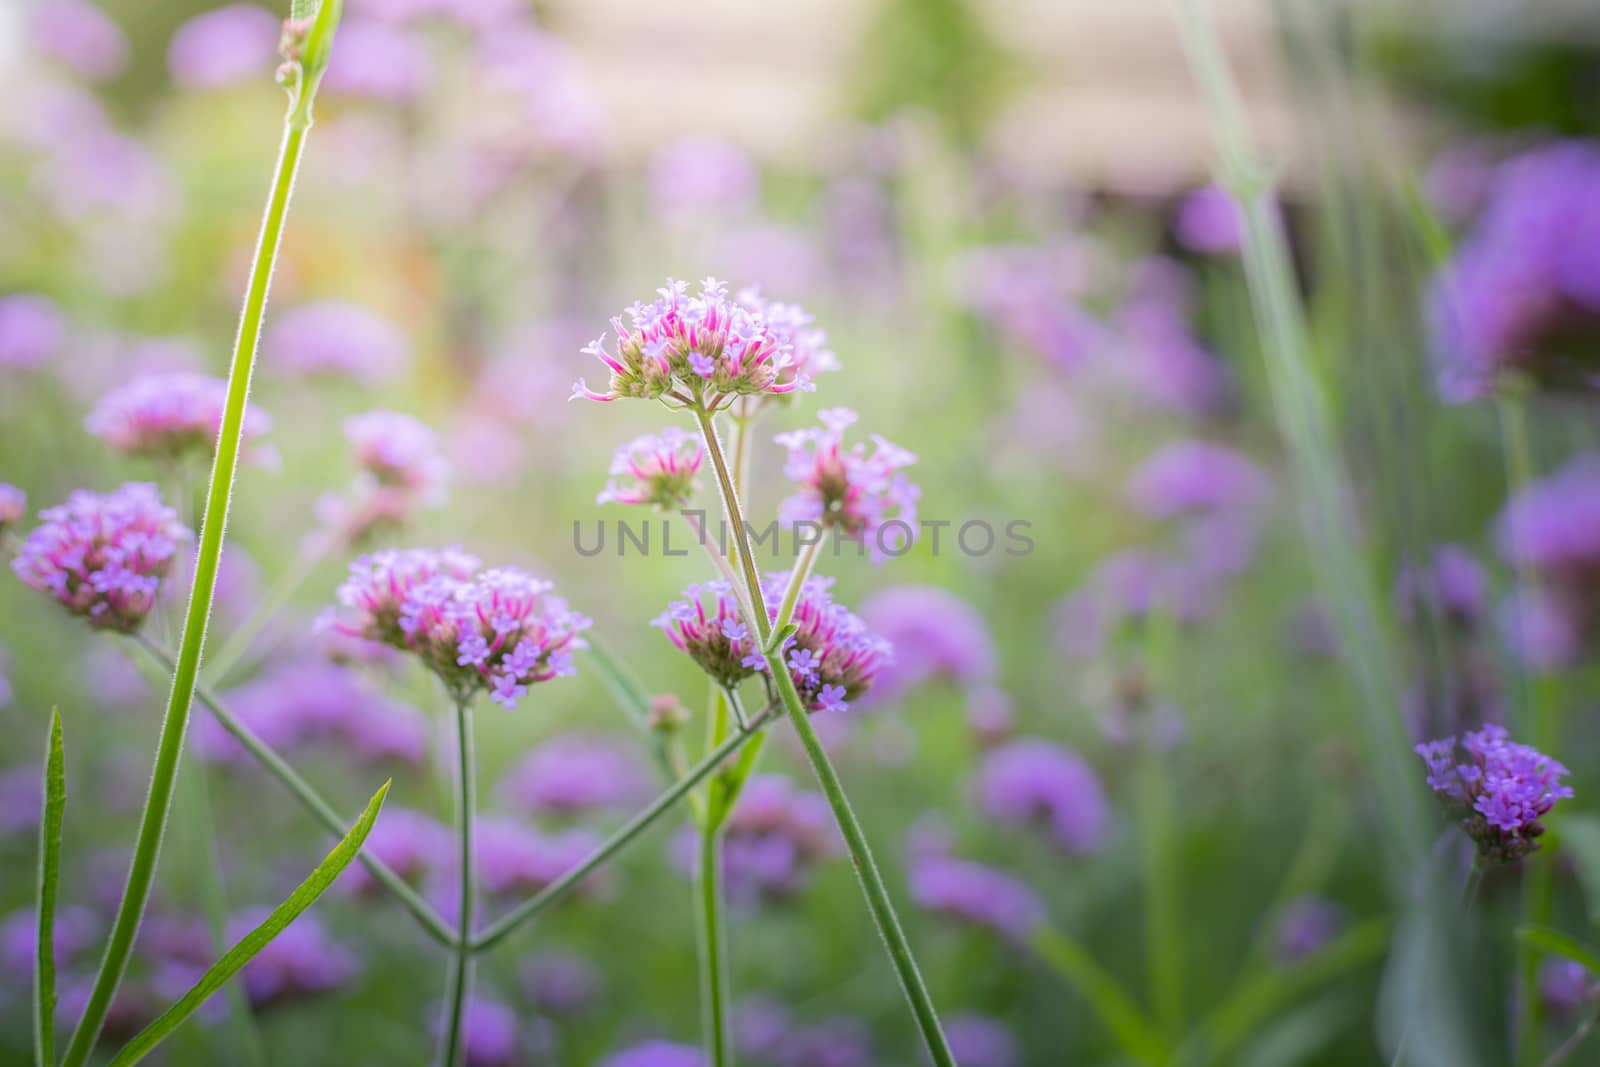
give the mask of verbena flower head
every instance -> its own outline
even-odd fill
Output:
[[[784,648],[784,658],[796,687],[809,710],[843,711],[871,686],[881,667],[891,660],[892,651],[887,642],[870,632],[863,620],[831,599],[832,578],[813,576],[804,583],[791,620],[798,628]],[[716,681],[730,688],[767,668],[758,637],[742,622],[738,602],[727,582],[721,580],[689,587],[683,600],[675,601],[652,624],[661,628],[676,647],[687,654]],[[769,574],[762,582],[769,615],[775,615],[787,585],[788,572]]]
[[[998,869],[937,854],[915,857],[910,870],[910,893],[919,905],[928,911],[992,930],[1014,941],[1025,941],[1044,914],[1041,900],[1030,887]]]
[[[880,671],[870,698],[874,704],[882,704],[931,679],[944,677],[966,686],[982,686],[995,675],[996,652],[987,622],[972,604],[951,591],[931,585],[902,585],[879,590],[862,603],[861,615],[872,629],[896,649],[894,660]]]
[[[1037,739],[1020,739],[1000,746],[987,755],[978,776],[976,789],[979,805],[990,817],[1004,822],[1043,823],[1064,849],[1078,853],[1095,851],[1103,845],[1110,830],[1110,811],[1098,778],[1088,763],[1070,749]]]
[[[27,494],[18,487],[5,483],[0,483],[0,534],[13,527],[25,518],[27,511]]]
[[[124,454],[176,460],[194,454],[209,456],[213,451],[223,418],[227,392],[227,382],[206,375],[184,372],[141,376],[103,396],[84,422],[87,430]],[[243,440],[247,445],[267,433],[271,425],[269,417],[249,404],[243,421]],[[240,459],[260,465],[269,465],[277,458],[271,449],[244,447]]]
[[[1459,747],[1467,758],[1458,762],[1458,742],[1455,737],[1419,744],[1415,750],[1427,763],[1427,782],[1476,843],[1481,856],[1491,862],[1510,863],[1537,849],[1544,828],[1540,820],[1560,799],[1574,796],[1571,788],[1560,783],[1569,772],[1563,765],[1529,746],[1510,741],[1506,728],[1491,724],[1461,737]]]
[[[135,631],[154,605],[161,580],[170,573],[179,544],[192,534],[162,502],[154,485],[133,482],[105,495],[84,491],[74,492],[65,504],[45,510],[40,516],[42,523],[27,536],[11,566],[22,582],[47,594],[97,628],[129,632]]]
[[[32,294],[13,294],[0,297],[0,369],[25,369],[39,366],[60,351],[64,344],[67,332],[65,320],[55,304],[45,297]]]
[[[815,318],[798,305],[764,298],[758,289],[751,288],[740,292],[738,298],[741,305],[760,315],[790,354],[790,360],[779,376],[779,384],[797,381],[813,383],[817,374],[839,370],[840,364],[836,355],[829,347],[826,332],[815,325]],[[742,398],[738,411],[741,416],[753,416],[770,399],[769,395]],[[804,391],[813,387],[808,384],[800,387]]]
[[[707,277],[698,296],[689,297],[687,283],[670,279],[652,304],[635,303],[628,311],[629,326],[618,316],[611,321],[617,335],[616,354],[606,351],[604,335],[582,350],[600,359],[611,371],[605,392],[590,390],[580,378],[572,395],[602,401],[630,398],[667,400],[697,410],[718,411],[742,396],[780,395],[811,387],[809,378],[792,370],[793,354],[789,345],[763,315],[729,298],[724,283]]]
[[[698,437],[676,428],[668,428],[659,433],[642,436],[617,449],[609,470],[612,479],[597,497],[597,503],[615,503],[652,506],[664,511],[677,511],[686,506],[698,488],[696,477],[704,458],[704,446]]]
[[[786,522],[813,522],[869,545],[874,561],[902,553],[915,540],[918,529],[916,507],[921,492],[902,471],[917,461],[914,454],[874,434],[871,449],[860,443],[846,450],[843,445],[844,430],[857,421],[857,415],[848,409],[832,408],[818,413],[823,428],[808,428],[778,435],[776,441],[789,450],[784,474],[797,483],[797,492],[783,501],[779,516]]]
[[[440,453],[434,432],[425,424],[409,414],[386,411],[374,411],[352,416],[345,421],[344,432],[358,464],[384,488],[405,491],[425,503],[436,503],[442,497],[450,466]]]
[[[410,549],[379,552],[357,559],[337,596],[351,618],[334,623],[357,636],[391,645],[416,655],[441,681],[456,700],[464,702],[481,690],[508,709],[515,708],[531,685],[575,672],[572,652],[585,646],[579,634],[590,622],[550,592],[554,586],[515,568],[480,569],[478,560],[457,550]]]

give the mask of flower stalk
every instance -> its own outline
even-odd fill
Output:
[[[64,1056],[63,1067],[83,1067],[92,1052],[126,968],[147,905],[169,813],[211,611],[244,428],[246,407],[268,294],[296,176],[311,123],[312,101],[326,63],[341,9],[340,0],[324,0],[306,34],[301,55],[289,58],[284,67],[290,103],[231,361],[226,400],[207,491],[196,567],[155,761],[125,887],[89,997]]]
[[[450,959],[447,981],[444,1033],[440,1063],[444,1067],[457,1067],[463,1055],[464,1008],[472,977],[472,933],[474,918],[475,877],[473,844],[476,766],[470,701],[463,701],[456,706],[457,744],[457,832],[460,872],[457,936]]]

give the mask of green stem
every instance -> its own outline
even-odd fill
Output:
[[[63,1067],[82,1067],[90,1056],[127,965],[148,900],[172,799],[176,774],[198,676],[236,473],[245,411],[271,276],[309,124],[296,107],[285,130],[248,287],[228,380],[226,401],[208,489],[194,580],[185,617],[180,649],[126,885],[91,992],[64,1058]]]
[[[712,459],[724,508],[733,529],[732,533],[748,596],[760,640],[764,645],[772,629],[766,610],[759,573],[745,526],[738,493],[727,463],[714,423],[714,417],[703,410],[696,410],[695,414],[708,452]]]
[[[821,544],[820,540],[805,546],[790,574],[789,581],[772,627],[773,632],[780,632],[789,624],[805,582],[813,571]]]
[[[940,1024],[935,1007],[925,985],[863,831],[851,807],[842,784],[813,727],[779,648],[766,651],[765,655],[772,678],[841,830],[872,916],[935,1067],[955,1067],[955,1062]]]
[[[1142,746],[1137,773],[1137,818],[1140,826],[1145,876],[1145,948],[1154,1014],[1167,1041],[1174,1042],[1181,1036],[1183,1012],[1183,932],[1180,903],[1181,895],[1173,827],[1171,791],[1161,756],[1148,741]]]
[[[458,761],[457,833],[459,846],[460,881],[460,899],[457,928],[461,935],[454,947],[449,966],[446,997],[447,1013],[440,1067],[456,1067],[464,1052],[463,1032],[464,1008],[471,980],[473,950],[471,941],[475,887],[473,843],[475,792],[475,762],[470,703],[462,702],[456,708]]]
[[[518,928],[560,900],[585,877],[630,843],[703,780],[723,765],[727,758],[756,736],[768,720],[767,715],[757,715],[749,730],[734,733],[693,767],[677,782],[610,836],[586,858],[540,892],[490,925],[472,941],[472,949],[479,952],[492,948]]]
[[[206,685],[197,685],[196,696],[218,722],[256,761],[268,774],[277,779],[328,832],[340,836],[347,832],[348,825],[327,801],[277,753],[232,713]],[[377,882],[398,899],[436,942],[448,948],[457,942],[456,933],[438,913],[392,869],[364,849],[358,858]],[[163,669],[172,670],[172,660],[168,654],[139,634],[134,643]]]
[[[730,1034],[729,1008],[731,992],[723,917],[723,890],[721,872],[721,833],[709,820],[700,830],[698,867],[696,885],[700,908],[699,921],[703,1027],[712,1067],[732,1067],[734,1059]]]

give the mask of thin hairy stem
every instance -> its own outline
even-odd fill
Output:
[[[764,645],[772,630],[765,606],[760,577],[743,517],[739,496],[714,424],[714,416],[702,409],[697,409],[695,413],[708,453],[712,459],[725,512],[730,522],[738,561],[742,569],[745,587],[756,625],[759,638]]]
[[[729,1008],[731,997],[724,918],[720,829],[708,820],[700,829],[696,889],[699,906],[698,923],[703,1025],[706,1046],[710,1054],[712,1067],[732,1067],[734,1060],[731,1038]]]
[[[150,893],[168,817],[211,610],[240,450],[244,417],[269,286],[309,124],[308,101],[296,101],[285,129],[248,286],[230,370],[224,412],[218,436],[200,535],[197,562],[171,687],[127,881],[91,991],[64,1058],[63,1067],[83,1067],[92,1052],[129,960]]]
[[[770,720],[770,713],[763,713],[752,720],[750,729],[734,733],[696,764],[680,779],[609,837],[586,858],[540,892],[490,925],[472,941],[473,950],[481,952],[492,948],[520,927],[562,899],[584,878],[602,865],[646,830],[703,780],[723,765],[725,761],[759,733]]]
[[[956,1067],[935,1009],[861,827],[851,807],[842,784],[811,722],[779,649],[770,649],[764,654],[784,707],[796,730],[843,835],[870,912],[935,1067]]]
[[[197,698],[216,720],[256,761],[261,768],[280,782],[329,833],[340,836],[347,832],[349,823],[340,816],[328,801],[273,749],[232,713],[210,688],[202,684],[195,689]],[[425,900],[394,871],[375,856],[364,850],[357,857],[375,881],[402,903],[430,937],[443,946],[452,947],[457,941],[456,932]],[[172,657],[140,634],[133,643],[163,669],[172,670]]]
[[[443,1044],[440,1062],[442,1067],[458,1067],[464,1052],[464,1009],[471,981],[473,951],[471,943],[475,887],[473,841],[476,767],[470,703],[462,702],[456,708],[457,738],[457,835],[459,850],[460,897],[457,928],[462,933],[453,950],[448,970]]]
[[[820,539],[805,546],[792,569],[787,586],[772,627],[775,632],[780,632],[789,624],[804,585],[814,568],[821,544]]]

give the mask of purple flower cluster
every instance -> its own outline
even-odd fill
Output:
[[[978,804],[990,817],[1003,822],[1042,823],[1065,850],[1077,853],[1093,852],[1104,845],[1110,828],[1110,811],[1098,779],[1090,765],[1070,749],[1037,739],[1018,739],[996,748],[986,755],[975,784]]]
[[[434,433],[429,427],[411,415],[387,411],[374,411],[349,417],[344,424],[344,432],[358,464],[382,486],[412,494],[426,502],[435,502],[442,493],[450,470],[439,451]]]
[[[264,9],[249,3],[235,3],[197,15],[181,25],[172,36],[168,50],[168,70],[175,84],[192,89],[216,89],[269,78],[274,67],[281,23]]]
[[[404,333],[393,322],[360,305],[336,301],[325,301],[299,306],[281,317],[267,332],[261,345],[266,366],[290,378],[333,374],[349,378],[361,384],[372,385],[392,379],[402,372],[410,362],[410,344]]]
[[[193,454],[209,456],[214,448],[223,418],[227,392],[227,382],[203,374],[181,373],[143,375],[103,396],[85,420],[86,429],[123,454],[175,460]],[[270,418],[251,404],[246,409],[243,426],[243,441],[248,443],[263,436],[271,428]],[[241,460],[270,467],[277,457],[270,448],[246,447],[241,452]]]
[[[1535,571],[1541,579],[1536,588],[1521,589],[1512,606],[1513,639],[1526,659],[1541,666],[1569,665],[1600,632],[1600,492],[1600,453],[1583,453],[1558,472],[1523,490],[1511,500],[1499,521],[1499,542],[1503,555],[1515,565]]]
[[[1463,402],[1487,395],[1508,372],[1554,384],[1592,386],[1596,380],[1594,366],[1575,362],[1570,338],[1595,324],[1600,313],[1600,150],[1587,142],[1570,141],[1541,146],[1500,165],[1491,182],[1486,205],[1474,231],[1434,283],[1430,306],[1438,388],[1447,401]]]
[[[120,27],[98,7],[87,0],[52,0],[35,6],[29,19],[28,30],[32,45],[42,54],[52,57],[84,81],[103,82],[116,76],[126,67],[130,54],[130,46]]]
[[[1485,859],[1498,863],[1512,863],[1538,848],[1544,828],[1540,820],[1561,799],[1573,796],[1573,790],[1559,781],[1569,773],[1563,765],[1529,746],[1512,742],[1505,728],[1491,724],[1461,737],[1459,746],[1467,758],[1459,763],[1456,737],[1418,744],[1415,750],[1427,763],[1427,782],[1461,823]]]
[[[641,436],[617,449],[609,469],[612,478],[597,498],[598,504],[613,503],[650,506],[665,511],[672,511],[684,508],[698,488],[696,477],[704,458],[704,447],[698,437],[676,428],[668,428],[658,433]]]
[[[899,555],[915,540],[917,529],[916,505],[921,492],[902,471],[916,461],[915,455],[875,434],[871,451],[859,443],[846,451],[843,446],[843,432],[859,418],[853,411],[836,407],[818,413],[822,426],[779,434],[775,440],[789,451],[784,474],[797,483],[797,492],[783,500],[779,515],[784,522],[818,524],[870,545],[873,560],[880,562],[889,554]]]
[[[703,1053],[695,1046],[652,1040],[613,1053],[600,1062],[599,1067],[706,1067],[707,1061]]]
[[[1020,1058],[1017,1041],[1011,1030],[997,1019],[975,1014],[962,1014],[949,1017],[945,1022],[945,1031],[954,1059],[965,1067],[1015,1067]]]
[[[818,793],[797,789],[789,778],[777,775],[759,775],[748,781],[725,827],[723,847],[724,878],[729,899],[744,905],[782,900],[804,890],[817,863],[838,854],[840,843],[825,799]],[[699,842],[692,830],[676,843],[677,858],[686,870],[693,867]]]
[[[362,851],[379,860],[406,881],[416,884],[432,873],[448,866],[453,854],[453,838],[450,830],[431,816],[410,809],[396,808],[384,810],[382,818],[375,822]],[[356,893],[375,893],[377,884],[365,867],[358,863],[347,868],[340,880],[340,885]]]
[[[1470,552],[1458,545],[1443,544],[1435,547],[1426,563],[1404,569],[1397,579],[1397,597],[1400,616],[1407,622],[1415,622],[1435,613],[1464,631],[1474,631],[1483,620],[1488,594],[1488,578],[1482,566]]]
[[[469,994],[463,1006],[461,1067],[516,1067],[523,1063],[522,1028],[516,1013],[508,1005],[477,995]],[[443,1018],[436,1018],[431,1026],[436,1039],[443,1034]]]
[[[550,593],[553,586],[512,567],[481,570],[479,560],[454,548],[388,550],[361,557],[351,565],[349,577],[338,590],[338,599],[350,617],[333,623],[348,633],[413,653],[437,676],[457,701],[465,702],[481,690],[508,709],[515,708],[531,685],[575,672],[572,652],[585,646],[579,634],[590,622]]]
[[[29,534],[12,563],[13,572],[27,585],[50,595],[73,613],[84,616],[93,627],[132,633],[153,607],[160,584],[172,568],[178,544],[191,536],[172,510],[163,504],[154,485],[132,482],[104,495],[83,491],[74,492],[65,504],[41,512],[42,524]]]
[[[1254,461],[1232,448],[1203,440],[1184,440],[1172,443],[1145,461],[1134,473],[1127,486],[1128,500],[1136,510],[1151,518],[1161,520],[1206,517],[1216,515],[1251,515],[1262,506],[1271,488],[1266,475]]]
[[[1014,941],[1025,942],[1044,915],[1043,903],[1032,889],[1017,879],[995,868],[941,854],[925,854],[914,858],[910,870],[910,892],[917,903],[926,910],[971,925],[992,930]]]
[[[626,397],[669,400],[692,408],[716,412],[740,396],[780,395],[811,387],[809,378],[789,370],[794,359],[792,348],[762,314],[728,298],[725,284],[707,277],[698,297],[687,296],[687,284],[669,279],[658,300],[650,304],[636,303],[628,311],[631,323],[625,327],[620,316],[611,319],[617,335],[617,354],[606,351],[604,335],[583,350],[604,362],[611,372],[607,391],[596,393],[579,380],[572,395],[599,401],[610,401]]]
[[[367,762],[399,761],[420,766],[426,755],[428,732],[425,716],[415,708],[386,698],[349,671],[330,663],[311,661],[285,665],[222,695],[233,714],[265,741],[280,751],[301,747],[333,745]],[[202,758],[219,763],[242,764],[250,760],[243,748],[210,717],[195,722],[195,743]]]
[[[1196,190],[1185,197],[1179,205],[1174,223],[1174,235],[1185,248],[1200,254],[1217,254],[1237,251],[1242,240],[1243,224],[1242,212],[1237,202],[1221,188],[1213,185]]]
[[[573,733],[559,736],[537,747],[510,769],[500,783],[502,801],[514,810],[537,814],[575,815],[590,812],[624,810],[649,797],[652,791],[652,776],[632,750],[601,736]]]
[[[880,670],[870,698],[875,705],[889,702],[931,679],[944,677],[966,686],[982,686],[995,676],[997,652],[985,618],[970,603],[948,590],[929,585],[901,585],[875,592],[863,603],[861,614],[869,627],[897,650],[893,661]]]
[[[797,689],[809,710],[843,711],[871,686],[880,668],[893,657],[889,644],[872,633],[859,617],[831,599],[832,579],[813,575],[804,582],[791,620],[798,628],[784,648],[784,658]],[[675,601],[652,624],[661,628],[676,647],[687,654],[716,681],[729,688],[768,668],[759,648],[759,639],[741,619],[738,602],[727,581],[717,581],[688,587],[683,600]],[[762,586],[769,613],[775,615],[788,581],[788,572],[767,574]],[[708,593],[714,601],[709,612],[704,598]]]
[[[601,841],[590,831],[575,829],[552,833],[543,833],[523,823],[505,817],[491,816],[479,820],[476,845],[478,873],[484,891],[495,896],[528,896],[541,891],[585,859]],[[453,879],[448,885],[449,891],[455,892]],[[592,878],[586,885],[594,885]]]
[[[779,384],[801,381],[813,382],[817,374],[837,371],[840,365],[836,355],[829,347],[826,332],[815,325],[815,318],[798,305],[765,299],[756,288],[750,288],[738,293],[739,302],[750,311],[759,315],[789,354],[790,360],[779,376]],[[737,413],[744,417],[754,415],[769,396],[763,395],[744,399]]]
[[[0,297],[0,370],[34,368],[47,361],[63,348],[67,332],[65,319],[52,301],[40,295],[20,293]]]

